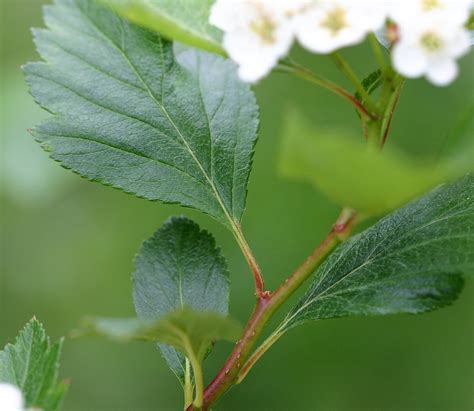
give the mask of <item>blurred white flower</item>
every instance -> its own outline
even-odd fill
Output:
[[[456,76],[458,70],[456,60],[469,50],[469,32],[463,26],[470,14],[474,0],[412,0],[408,1],[382,0],[217,0],[211,9],[210,22],[224,31],[223,45],[229,56],[239,65],[239,77],[246,82],[255,82],[267,75],[282,57],[286,55],[295,36],[305,48],[316,53],[330,53],[340,48],[360,43],[368,33],[377,31],[383,27],[389,16],[391,20],[388,45],[395,43],[392,56],[395,68],[406,77],[419,77],[425,74],[430,81],[437,85],[449,84]]]
[[[223,45],[228,54],[239,66],[239,75],[242,80],[249,82],[254,82],[268,74],[278,61],[282,57],[288,52],[293,40],[293,33],[291,19],[294,12],[305,2],[298,0],[289,1],[253,0],[242,1],[228,0],[217,0],[211,10],[210,23],[224,31]]]
[[[294,17],[294,28],[296,36],[304,47],[316,53],[329,53],[339,48],[360,43],[369,32],[377,30],[384,24],[387,14],[387,10],[383,1],[377,0],[323,0],[313,2]]]
[[[424,75],[435,85],[442,86],[449,84],[456,78],[458,72],[457,59],[468,52],[470,47],[470,39],[468,30],[463,27],[459,20],[447,18],[445,11],[440,10],[418,15],[415,21],[403,21],[399,26],[399,38],[392,51],[392,58],[395,69],[403,75],[410,78],[415,78]]]
[[[471,9],[474,4],[474,0],[412,0],[408,1],[392,1],[389,7],[389,16],[399,25],[409,24],[410,25],[416,24],[418,18],[423,16],[426,17],[431,14],[437,14],[442,13],[444,21],[448,21],[454,24],[464,24],[469,17]]]
[[[4,383],[0,383],[0,411],[22,411],[24,406],[22,392],[15,386],[10,384]]]

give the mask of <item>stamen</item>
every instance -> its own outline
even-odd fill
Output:
[[[430,52],[433,52],[438,50],[442,47],[443,43],[442,39],[436,33],[432,32],[426,32],[421,36],[420,40],[421,44],[424,48]]]
[[[441,6],[440,1],[438,0],[422,0],[421,3],[422,9],[425,11],[430,11],[436,8]]]
[[[334,36],[342,29],[348,25],[346,17],[346,10],[340,7],[336,7],[328,13],[326,19],[322,21],[321,26],[326,28],[330,30]]]

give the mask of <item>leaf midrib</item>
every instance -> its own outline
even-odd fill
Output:
[[[296,312],[286,319],[284,321],[278,328],[276,332],[285,331],[285,327],[300,313],[309,306],[318,300],[322,299],[328,292],[338,284],[361,269],[368,264],[373,263],[379,254],[377,254],[372,258],[366,260],[360,265],[356,267],[342,277],[320,293],[314,297],[305,302],[302,306],[298,308]],[[449,219],[453,217],[459,216],[459,213],[453,214],[446,216],[444,212],[442,218],[438,218],[420,227],[418,227],[413,230],[406,232],[404,237],[409,234],[413,233],[419,229],[427,227],[434,223]],[[413,247],[410,247],[410,249],[417,248],[418,246],[426,244],[428,242],[424,242]],[[322,283],[322,279],[315,287],[315,290]],[[397,250],[397,253],[405,251],[405,249],[400,249],[402,250]],[[435,238],[430,241],[436,241],[439,238]],[[384,256],[384,258],[388,257],[394,253]],[[466,216],[471,214],[467,212]],[[466,235],[462,237],[467,237],[470,235]]]
[[[95,30],[120,53],[125,61],[133,71],[139,80],[144,86],[153,102],[158,106],[176,131],[205,178],[208,182],[217,200],[233,230],[236,231],[236,224],[226,207],[214,183],[209,176],[179,128],[177,126],[164,106],[158,100],[148,85],[143,79],[137,69],[122,49],[115,44],[95,23],[92,19],[89,19],[87,15],[79,8],[80,11],[87,20],[90,21]],[[157,37],[162,54],[163,54],[163,46],[161,37]],[[163,85],[165,74],[164,66],[162,70],[163,75],[162,80],[162,85]],[[121,19],[119,23],[123,26],[123,22]],[[164,59],[161,60],[164,65]]]
[[[171,138],[165,133],[163,132],[153,124],[139,118],[106,106],[83,95],[69,87],[58,81],[35,73],[35,76],[51,82],[65,88],[79,97],[103,109],[141,123],[155,130],[158,134],[166,137],[175,143],[179,143],[182,147],[187,148],[184,143]],[[87,65],[110,78],[123,84],[143,92],[147,92],[147,90],[114,76],[76,54],[65,48],[58,43],[50,39],[50,41],[63,51],[68,54],[76,58]],[[94,140],[84,138],[82,139],[87,140],[110,146],[115,149],[125,151],[138,156],[168,165],[180,171],[202,184],[202,182],[194,176],[174,165],[169,164],[163,161],[143,155],[143,154],[130,151],[120,147],[115,147],[109,143],[105,143]]]
[[[31,355],[33,346],[33,342],[35,337],[35,332],[33,327],[31,330],[31,338],[27,348],[22,341],[22,345],[27,349],[27,354],[25,364],[24,377],[23,375],[22,381],[20,387],[23,389],[28,378],[28,374],[31,362]]]
[[[462,217],[471,215],[471,213],[464,213],[466,211],[445,215],[460,205],[456,204],[456,205],[442,212],[439,216],[428,223],[405,232],[402,236],[399,237],[397,241],[399,242],[405,237],[439,222],[453,218]],[[390,234],[380,242],[377,245],[367,257],[364,263],[350,271],[347,275],[334,283],[327,289],[323,293],[318,295],[318,297],[334,286],[340,281],[344,279],[367,264],[375,261],[383,250],[384,249],[380,249],[381,245],[391,238]],[[432,241],[441,239],[438,237],[423,243],[416,243],[415,245],[396,250],[392,253],[386,254],[383,258],[389,257],[407,250],[416,248]],[[323,282],[329,272],[329,270],[314,288],[317,289]],[[351,249],[348,249],[345,254],[341,254],[338,259],[338,261],[332,266],[334,267]],[[377,252],[378,248],[381,251]]]

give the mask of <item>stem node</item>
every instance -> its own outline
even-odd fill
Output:
[[[222,368],[204,391],[202,410],[206,410],[233,385],[240,383],[255,363],[281,334],[273,335],[270,345],[265,343],[251,356],[252,350],[265,325],[276,311],[313,272],[341,241],[347,237],[355,221],[356,212],[349,208],[344,208],[327,236],[316,248],[301,266],[289,277],[283,283],[275,292],[261,291],[253,312],[245,328],[241,337],[237,342]],[[187,411],[193,411],[192,404]]]

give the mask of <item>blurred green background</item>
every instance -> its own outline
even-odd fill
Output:
[[[25,130],[46,116],[29,98],[20,69],[21,64],[37,58],[29,32],[30,26],[41,26],[41,0],[0,0],[1,87],[0,102],[1,181],[0,204],[1,255],[0,270],[0,346],[11,340],[30,317],[36,315],[55,339],[71,330],[85,313],[113,316],[133,315],[131,288],[132,259],[140,244],[171,214],[186,214],[214,233],[228,260],[232,275],[231,312],[244,323],[253,306],[252,280],[231,234],[217,223],[198,213],[178,207],[148,202],[84,180],[63,169],[48,158]],[[216,408],[220,410],[472,410],[474,405],[474,284],[471,280],[456,304],[443,310],[418,316],[403,315],[384,317],[339,319],[309,324],[292,331],[264,357],[242,385],[230,392]],[[280,132],[285,111],[288,106],[298,107],[319,126],[345,128],[359,133],[357,118],[352,109],[330,94],[282,74],[274,74],[255,88],[261,108],[261,130],[250,183],[244,229],[266,275],[268,286],[273,289],[308,253],[323,236],[338,213],[338,208],[308,185],[284,180],[278,177],[276,170]],[[98,339],[66,340],[60,376],[71,379],[70,391],[64,404],[63,410],[182,410],[182,396],[179,385],[152,344],[119,345]],[[407,82],[389,143],[395,144],[417,156],[435,157],[447,142],[446,137],[459,115],[473,101],[474,81],[474,57],[472,53],[461,61],[461,77],[449,88],[435,88],[423,80]],[[338,81],[343,81],[328,59],[293,50],[295,57],[319,72]],[[343,51],[362,75],[374,68],[368,48],[364,45]],[[232,346],[221,342],[205,365],[208,378],[214,374]]]

